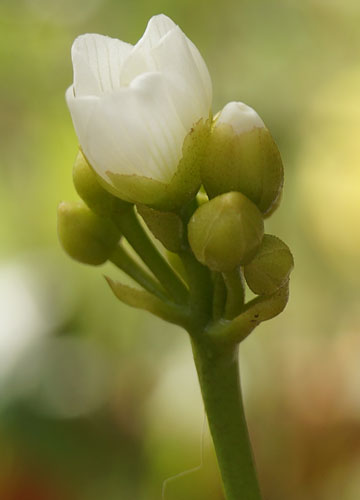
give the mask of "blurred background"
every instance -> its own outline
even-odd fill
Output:
[[[86,267],[69,260],[58,244],[56,230],[56,206],[62,199],[77,200],[70,176],[78,145],[63,95],[72,78],[70,47],[76,35],[95,31],[135,43],[144,31],[148,18],[161,11],[174,19],[201,50],[213,78],[215,112],[230,100],[242,100],[256,109],[275,136],[287,170],[282,206],[267,223],[267,232],[274,232],[288,243],[295,256],[296,267],[291,280],[291,301],[282,316],[260,326],[241,347],[241,365],[246,409],[264,500],[358,500],[360,496],[360,183],[360,4],[359,0],[151,0],[0,0],[0,493],[1,500],[159,500],[184,500],[219,500],[223,498],[208,430],[206,426],[188,339],[182,331],[146,314],[126,307],[115,300],[102,277],[104,273],[117,277],[116,269]],[[196,470],[165,482],[167,478],[192,468]]]

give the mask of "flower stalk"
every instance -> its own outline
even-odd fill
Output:
[[[109,260],[117,267],[131,278],[142,287],[162,300],[167,299],[166,292],[161,286],[146,270],[142,268],[124,248],[122,245],[118,245],[112,254]]]
[[[156,277],[168,293],[176,302],[181,303],[187,302],[188,298],[188,292],[184,284],[158,250],[146,233],[132,207],[130,210],[124,213],[117,213],[112,216],[115,223],[135,251]]]
[[[238,345],[219,345],[205,337],[199,336],[196,340],[192,340],[192,348],[205,408],[220,470],[227,500],[261,500],[252,451],[247,428],[243,405],[239,372]]]

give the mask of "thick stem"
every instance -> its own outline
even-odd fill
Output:
[[[211,316],[212,308],[212,297],[213,287],[211,279],[211,275],[208,269],[196,260],[190,249],[179,254],[186,272],[190,296],[190,305],[193,317],[193,321],[194,325],[193,329],[193,333],[205,327]]]
[[[245,297],[245,293],[243,280],[240,268],[237,268],[229,272],[223,273],[223,277],[225,282],[227,291],[227,295],[225,313],[225,319],[232,319],[238,315],[239,315],[244,304]]]
[[[226,298],[227,292],[225,283],[222,274],[218,272],[213,272],[213,280],[214,286],[212,310],[212,320],[216,321],[220,320],[223,316],[226,303]]]
[[[261,500],[247,427],[243,407],[239,374],[238,347],[233,345],[221,345],[211,342],[204,336],[198,336],[192,339],[193,353],[206,412],[226,495],[226,500]]]
[[[173,299],[179,303],[186,303],[188,299],[188,292],[185,285],[168,263],[152,242],[141,225],[133,209],[123,213],[114,215],[114,221],[117,225],[122,233],[138,255],[154,274],[161,284]]]

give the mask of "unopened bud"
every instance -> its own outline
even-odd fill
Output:
[[[120,233],[110,219],[105,218],[95,215],[83,202],[61,202],[58,208],[58,235],[61,243],[66,253],[79,262],[92,265],[100,265],[107,261],[115,249],[120,239]]]
[[[188,228],[188,236],[190,245],[197,259],[211,269],[222,272],[229,271],[248,262],[256,253],[262,241],[264,226],[262,216],[256,205],[240,192],[230,192],[216,197],[199,207],[192,216]]]
[[[73,180],[76,191],[83,200],[93,212],[101,216],[109,216],[114,213],[123,211],[128,209],[131,205],[116,197],[103,188],[99,182],[98,177],[88,163],[81,151],[79,150],[73,169]]]
[[[207,157],[202,166],[201,174],[203,183],[210,197],[232,191],[238,191],[242,193],[255,203],[261,212],[265,214],[270,210],[280,194],[283,183],[283,167],[279,151],[270,133],[257,113],[251,108],[241,102],[229,102],[215,118],[207,152]]]
[[[278,238],[271,235],[264,235],[262,243],[257,253],[252,261],[244,267],[244,273],[248,285],[253,292],[258,295],[270,295],[280,288],[288,279],[294,265],[293,257],[287,245]]]

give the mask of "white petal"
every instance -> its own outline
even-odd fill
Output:
[[[176,25],[170,18],[163,14],[159,14],[161,15],[154,16],[150,19],[143,35],[136,45],[137,47],[141,46],[143,48],[149,49],[157,45],[162,38],[170,31],[176,27]]]
[[[89,123],[93,116],[95,108],[99,104],[99,99],[97,96],[75,97],[74,90],[74,86],[72,85],[66,90],[66,101],[70,111],[74,126],[79,142],[83,149],[87,149],[87,134]]]
[[[79,51],[72,51],[72,55],[74,78],[73,90],[76,95],[91,95],[95,96],[100,94],[101,92],[100,84],[96,75],[91,68],[84,53]]]
[[[211,108],[212,102],[212,83],[210,75],[206,64],[204,60],[199,51],[193,42],[187,38],[187,41],[190,47],[191,52],[198,69],[200,76],[202,80],[206,98],[209,103]]]
[[[162,75],[157,73],[150,73],[139,76],[129,88],[123,88],[114,93],[102,96],[99,100],[99,105],[92,108],[86,131],[83,126],[76,125],[77,119],[76,112],[72,113],[78,135],[85,154],[96,171],[110,183],[107,172],[129,175],[141,175],[164,182],[168,182],[175,172],[182,153],[182,144],[187,132],[182,125],[174,108],[168,97],[166,83]],[[81,124],[85,123],[84,113],[81,109]],[[76,101],[84,100],[77,97]]]
[[[130,85],[133,80],[140,75],[147,72],[152,72],[156,71],[156,67],[154,62],[148,51],[143,49],[142,47],[135,46],[134,48],[123,64],[120,75],[120,80],[121,86],[125,87]]]
[[[185,127],[189,130],[195,122],[202,118],[208,118],[210,112],[212,95],[211,82],[204,61],[202,66],[199,60],[203,61],[200,54],[191,48],[190,42],[178,26],[165,36],[158,45],[151,50],[151,54],[155,62],[157,70],[163,73],[171,84],[169,88],[172,94],[174,104]],[[206,72],[208,77],[204,76]]]
[[[169,18],[162,14],[152,17],[149,21],[145,31],[143,35],[137,43],[127,58],[121,70],[120,80],[122,86],[127,86],[138,76],[143,73],[157,71],[157,67],[150,54],[151,48],[155,46],[172,30],[176,28],[176,24]]]
[[[171,84],[174,103],[185,126],[188,130],[200,117],[208,118],[210,112],[212,97],[212,86],[210,76],[203,58],[195,46],[185,35],[178,26],[165,16],[156,16],[150,20],[146,32],[140,41],[136,44],[124,63],[121,70],[120,81],[123,86],[129,85],[133,79],[145,72],[151,72],[158,71],[164,73]]]
[[[79,37],[74,41],[72,48],[72,56],[74,72],[74,86],[76,96],[91,95],[97,95],[120,88],[120,73],[123,62],[131,51],[133,46],[124,42],[105,36],[94,34],[87,34]]]
[[[229,102],[218,114],[215,118],[215,127],[222,123],[228,124],[232,126],[235,133],[240,134],[251,130],[255,128],[264,128],[265,126],[263,121],[254,109],[241,102]]]

